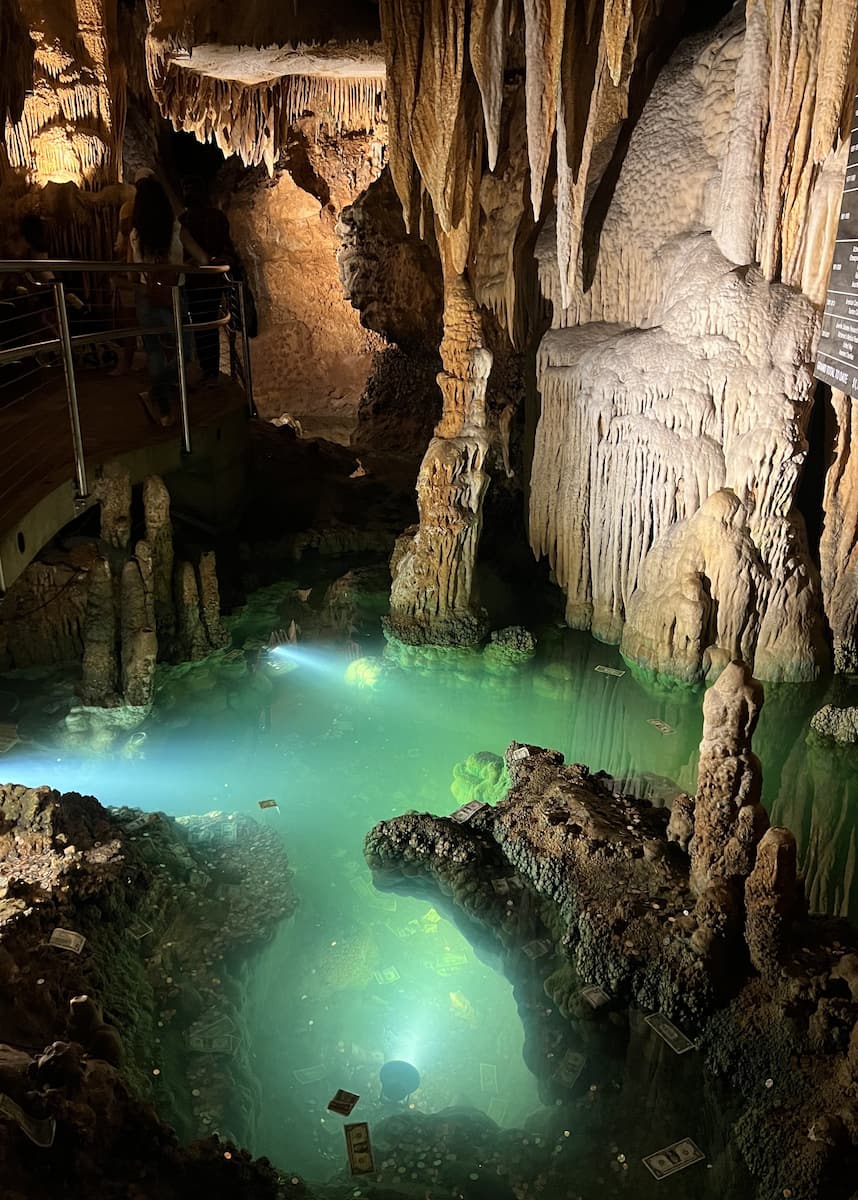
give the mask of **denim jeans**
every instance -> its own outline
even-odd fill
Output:
[[[141,286],[135,289],[135,303],[137,319],[140,326],[151,329],[163,329],[164,333],[149,333],[142,335],[150,379],[152,398],[164,415],[169,415],[172,397],[178,386],[177,364],[176,360],[173,311],[171,307],[154,306],[150,301],[145,288]],[[191,360],[192,346],[190,334],[186,329],[182,336],[186,369]],[[186,304],[182,295],[182,323],[188,323]],[[173,350],[172,360],[168,362],[167,347]]]

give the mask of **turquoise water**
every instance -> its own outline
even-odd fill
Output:
[[[395,1110],[379,1098],[378,1069],[386,1059],[410,1060],[421,1073],[421,1087],[411,1098],[414,1113],[434,1113],[452,1107],[485,1111],[501,1128],[541,1130],[565,1149],[571,1110],[549,1108],[525,1062],[523,1012],[543,1006],[546,1030],[557,1017],[544,997],[538,966],[511,982],[490,946],[475,950],[438,902],[375,891],[361,854],[364,835],[379,820],[410,809],[447,813],[459,806],[450,789],[455,767],[476,750],[502,752],[512,739],[555,747],[572,760],[632,781],[656,802],[675,783],[692,791],[701,721],[700,694],[653,695],[628,672],[617,678],[595,667],[624,668],[616,652],[581,635],[549,629],[535,661],[516,673],[492,675],[478,656],[382,666],[383,644],[370,637],[360,643],[366,670],[342,646],[304,641],[259,676],[248,673],[242,656],[223,655],[196,666],[162,669],[154,712],[141,729],[99,741],[95,734],[63,735],[43,715],[49,692],[60,711],[71,686],[54,675],[6,677],[2,686],[21,695],[20,723],[40,747],[17,746],[0,763],[2,775],[17,782],[92,793],[102,801],[181,815],[219,809],[250,814],[280,830],[290,856],[300,908],[261,959],[251,988],[251,1055],[264,1098],[253,1151],[310,1178],[326,1179],[343,1168],[342,1121],[324,1110],[333,1088],[343,1087],[363,1097],[353,1119],[376,1121]],[[850,761],[805,745],[807,722],[819,699],[809,689],[772,689],[755,743],[765,772],[765,799],[775,820],[789,824],[800,838],[813,905],[858,915],[854,870],[857,813]],[[597,1043],[586,1029],[582,1035],[588,1064],[573,1114],[579,1128],[602,1129],[586,1143],[589,1177],[601,1188],[625,1188],[624,1194],[649,1195],[638,1157],[687,1134],[703,1140],[710,1157],[726,1155],[708,1118],[687,1117],[687,1096],[700,1086],[699,1069],[685,1061],[641,1068],[627,1048]],[[629,1133],[616,1106],[593,1107],[609,1085],[633,1109],[657,1107]],[[677,1195],[716,1194],[717,1165],[672,1190]],[[252,632],[248,618],[234,622],[237,640]],[[258,800],[276,798],[280,809],[259,813]]]

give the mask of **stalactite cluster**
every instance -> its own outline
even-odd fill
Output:
[[[146,63],[150,87],[162,114],[176,129],[193,133],[202,142],[214,142],[225,155],[237,154],[247,167],[263,163],[271,175],[290,128],[302,117],[312,113],[319,125],[334,133],[349,130],[371,131],[386,120],[384,80],[374,77],[288,75],[254,85],[212,77],[171,62],[177,46],[148,36],[146,44]]]
[[[72,182],[93,190],[118,180],[125,112],[125,69],[112,51],[116,40],[116,10],[105,0],[64,0],[62,6],[49,6],[46,0],[21,0],[22,13],[28,22],[33,49],[33,90],[27,95],[18,120],[7,120],[5,139],[10,167],[30,183],[42,186],[49,182]]]

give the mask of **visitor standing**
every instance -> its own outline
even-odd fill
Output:
[[[164,264],[164,269],[142,273],[135,289],[135,304],[138,322],[149,331],[143,335],[150,378],[150,394],[141,394],[148,412],[164,426],[173,424],[172,401],[178,382],[175,356],[172,363],[168,361],[165,340],[175,349],[175,337],[164,337],[173,333],[172,287],[185,281],[180,269],[185,259],[185,253],[203,266],[209,262],[209,257],[175,219],[167,193],[154,177],[140,179],[137,185],[129,242],[131,262]],[[190,362],[190,339],[186,331],[183,340],[186,362]]]
[[[186,207],[180,218],[181,226],[209,256],[212,261],[228,264],[235,262],[235,252],[231,239],[228,219],[223,211],[211,204],[204,182],[200,177],[190,177],[183,182],[183,197]],[[201,276],[190,276],[185,289],[192,324],[205,324],[215,321],[222,315],[224,292],[222,280]],[[197,358],[202,374],[203,381],[211,383],[219,377],[220,351],[219,328],[215,328],[196,332],[194,336]]]

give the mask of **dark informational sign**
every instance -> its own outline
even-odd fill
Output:
[[[826,296],[825,309],[817,353],[815,377],[854,397],[858,397],[858,98],[856,98],[848,160],[840,211],[834,257]]]

